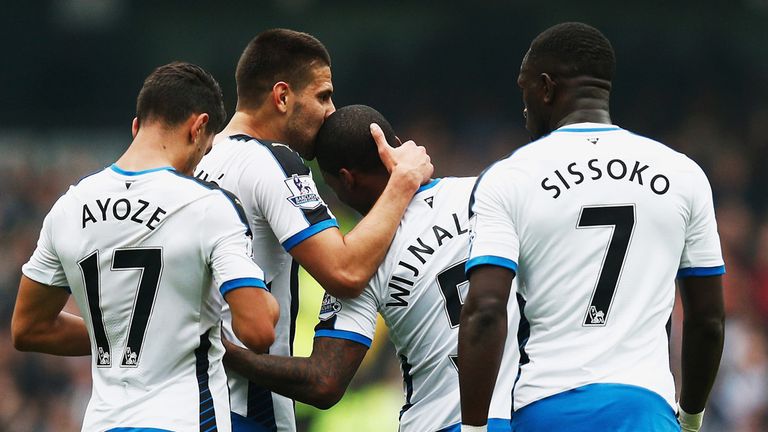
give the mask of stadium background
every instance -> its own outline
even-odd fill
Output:
[[[258,31],[277,26],[309,31],[325,43],[332,54],[336,106],[361,102],[376,107],[390,119],[399,134],[429,148],[439,176],[477,175],[483,167],[527,141],[515,79],[521,59],[531,39],[548,25],[567,20],[583,20],[603,30],[617,49],[618,67],[612,102],[613,122],[644,135],[651,136],[687,153],[704,167],[713,185],[726,264],[727,333],[723,361],[707,415],[705,431],[768,431],[768,169],[768,68],[768,0],[646,2],[593,2],[589,5],[561,0],[524,4],[495,1],[421,3],[297,0],[204,2],[200,1],[59,0],[3,3],[0,18],[0,35],[4,43],[0,82],[0,387],[0,431],[76,431],[90,392],[89,360],[20,353],[11,348],[9,324],[22,264],[33,250],[42,219],[56,198],[75,180],[112,162],[129,143],[135,99],[144,77],[156,66],[178,59],[196,62],[211,71],[222,84],[229,113],[234,109],[234,66],[243,47]],[[301,431],[394,431],[402,399],[399,372],[391,347],[382,333],[342,403],[327,413],[299,406]],[[296,349],[298,354],[308,354],[321,291],[305,277]],[[345,227],[355,222],[355,215],[322,191]],[[673,338],[673,366],[679,364],[680,311],[676,308]]]

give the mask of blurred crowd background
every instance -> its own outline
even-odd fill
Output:
[[[78,431],[90,392],[90,359],[57,357],[16,352],[11,345],[9,325],[22,265],[33,250],[43,218],[54,201],[78,178],[110,164],[128,146],[136,96],[145,76],[156,66],[178,59],[195,62],[212,72],[222,84],[229,113],[235,108],[234,68],[241,51],[253,36],[266,28],[285,27],[311,32],[326,44],[332,56],[336,106],[364,102],[388,116],[399,135],[426,146],[433,158],[437,176],[474,176],[490,163],[528,142],[516,80],[520,62],[532,38],[548,26],[562,21],[580,20],[599,27],[615,45],[618,63],[612,101],[612,120],[622,127],[659,140],[691,156],[706,170],[713,187],[720,234],[726,263],[727,330],[722,364],[705,419],[705,431],[768,431],[768,121],[768,0],[641,2],[569,2],[562,0],[524,4],[496,1],[454,2],[363,2],[347,0],[236,0],[227,2],[120,0],[58,0],[2,4],[0,35],[5,42],[0,70],[0,390],[0,432]],[[298,411],[301,431],[394,431],[403,397],[397,361],[383,331],[346,396],[338,406],[325,412],[301,405]],[[296,353],[308,355],[322,290],[304,275]],[[324,188],[323,192],[345,228],[353,225],[357,217]],[[678,371],[681,309],[675,308],[672,344],[672,369]]]

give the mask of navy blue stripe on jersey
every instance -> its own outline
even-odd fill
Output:
[[[322,337],[326,337],[331,338],[348,340],[356,342],[370,348],[372,341],[371,339],[363,335],[354,332],[342,330],[330,329],[323,329],[315,331],[315,338]]]
[[[470,259],[465,266],[465,272],[468,276],[471,270],[478,266],[487,265],[492,265],[506,268],[512,270],[516,274],[518,270],[518,264],[512,260],[506,258],[488,255],[489,256],[480,256]]]
[[[254,287],[261,288],[268,291],[267,287],[264,281],[260,279],[256,278],[240,278],[236,279],[233,279],[223,283],[219,289],[222,295],[224,295],[233,290],[238,288],[247,287]]]
[[[286,145],[265,140],[256,139],[247,135],[230,135],[230,139],[241,141],[247,141],[251,140],[262,145],[269,151],[287,179],[293,176],[310,176],[310,171],[299,154]],[[297,207],[303,214],[309,225],[313,225],[325,220],[332,219],[327,207],[324,203],[313,209],[308,209]]]
[[[400,355],[399,358],[401,363],[401,367],[406,394],[406,401],[401,410],[399,414],[399,419],[402,419],[403,414],[410,409],[414,405],[410,402],[413,394],[413,378],[411,374],[412,365],[408,363],[408,359],[404,355]]]
[[[277,428],[275,416],[274,406],[272,398],[272,393],[268,390],[248,381],[247,412],[246,416],[250,422],[255,422],[264,430],[271,432],[276,432]]]
[[[224,195],[233,206],[239,218],[246,228],[246,235],[250,238],[252,238],[252,232],[245,212],[238,198],[234,194],[227,190],[222,188],[216,183],[203,180],[196,177],[190,176],[173,171],[170,171],[178,176],[192,181],[210,190],[217,190],[223,193]]]
[[[175,168],[168,166],[149,169],[145,170],[137,171],[132,171],[124,170],[119,167],[115,164],[112,164],[110,167],[113,171],[119,174],[127,176],[136,176],[150,173],[154,172],[167,170],[168,171],[175,171]]]
[[[693,267],[680,269],[677,274],[677,278],[698,277],[714,276],[721,275],[726,273],[724,264],[720,266],[710,267]]]
[[[310,226],[295,234],[282,243],[282,245],[287,252],[300,243],[310,237],[324,230],[335,227],[339,227],[338,223],[336,219],[331,218]]]
[[[559,393],[534,402],[516,411],[511,422],[513,430],[522,432],[560,430],[566,425],[569,432],[615,431],[620,432],[650,431],[659,432],[679,432],[680,428],[673,409],[659,394],[641,387],[621,384],[607,384],[601,383],[587,385]]]
[[[554,131],[552,133],[563,132],[598,132],[617,131],[622,129],[613,125],[612,127],[606,127],[584,128],[561,128]]]
[[[299,310],[299,265],[298,261],[291,259],[291,265],[289,285],[291,298],[290,311],[290,322],[289,341],[290,355],[293,356],[293,350],[296,328],[296,323]]]
[[[420,186],[416,192],[416,194],[430,189],[437,185],[441,179],[442,178],[435,178],[437,179],[432,179],[427,183]]]
[[[196,370],[199,392],[199,428],[200,432],[212,432],[217,430],[216,416],[213,399],[208,383],[210,378],[209,371],[209,353],[211,346],[211,342],[209,338],[210,329],[200,336],[200,342],[198,347],[195,351],[196,363]]]
[[[530,361],[529,355],[527,354],[526,347],[530,337],[530,324],[525,315],[525,310],[526,300],[519,293],[515,293],[518,306],[520,317],[517,334],[519,356],[520,356],[516,373],[516,377],[511,391],[512,395],[512,400],[514,400],[514,392],[516,385],[520,378],[522,369],[522,366],[528,364]]]
[[[164,429],[154,428],[144,428],[124,427],[118,428],[113,428],[106,431],[107,432],[172,432],[174,431]]]

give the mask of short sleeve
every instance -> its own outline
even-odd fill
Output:
[[[252,247],[250,230],[244,217],[244,213],[237,200],[222,191],[218,191],[210,197],[205,213],[203,240],[209,245],[209,258],[215,286],[219,288],[222,295],[237,288],[246,287],[257,287],[266,289],[263,271],[252,259]]]
[[[264,172],[259,175],[261,180],[254,191],[254,202],[258,202],[264,216],[267,220],[275,235],[286,251],[290,251],[294,247],[311,236],[331,227],[338,227],[338,223],[320,196],[310,170],[304,163],[300,156],[285,145],[273,143],[264,143],[276,163],[262,168]]]
[[[509,202],[515,200],[515,190],[510,187],[510,179],[506,179],[503,171],[498,164],[488,169],[485,173],[478,178],[470,199],[470,238],[471,244],[469,258],[465,268],[467,275],[476,267],[484,265],[492,265],[504,267],[517,273],[519,249],[519,235],[510,210]]]
[[[57,225],[57,221],[60,207],[62,202],[65,198],[61,197],[53,207],[44,220],[36,248],[29,260],[22,268],[22,273],[27,277],[42,284],[51,286],[62,287],[69,291],[69,285],[60,259],[55,249],[55,245],[53,239],[53,231]]]
[[[693,177],[690,205],[690,216],[686,228],[685,241],[678,272],[678,278],[696,276],[713,276],[725,273],[725,269],[716,222],[711,187],[705,174],[697,165]]]
[[[352,299],[338,299],[326,293],[323,299],[319,316],[320,321],[315,328],[315,337],[326,337],[350,340],[370,347],[375,333],[378,310],[378,303],[375,298],[373,285],[369,284],[359,297]]]

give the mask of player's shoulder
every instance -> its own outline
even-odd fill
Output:
[[[243,208],[240,199],[233,193],[221,187],[215,182],[203,180],[197,177],[187,175],[174,171],[169,171],[179,183],[199,196],[193,203],[201,205],[211,205],[207,200],[211,200],[216,206],[222,205],[231,206],[234,210],[241,221],[248,227],[247,217]]]
[[[703,171],[697,162],[684,153],[676,150],[664,143],[655,139],[629,130],[625,130],[629,137],[636,141],[636,147],[641,149],[647,153],[654,153],[657,159],[664,162],[669,167],[679,172],[687,172],[696,175],[703,175]]]
[[[310,171],[305,162],[298,153],[285,144],[264,139],[256,138],[243,134],[237,134],[226,137],[229,142],[248,143],[250,147],[253,151],[263,153],[277,165],[287,177],[294,175],[307,175]]]

